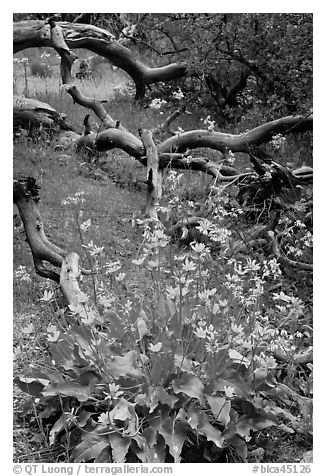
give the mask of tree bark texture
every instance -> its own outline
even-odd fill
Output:
[[[19,181],[15,180],[13,187],[13,201],[17,205],[25,229],[27,240],[31,250],[34,262],[36,272],[41,276],[58,282],[65,298],[68,306],[72,306],[73,311],[77,313],[82,317],[86,317],[92,313],[97,322],[102,324],[103,320],[96,310],[89,308],[87,295],[80,290],[79,285],[79,279],[81,274],[90,274],[90,271],[85,270],[79,266],[79,255],[73,251],[69,253],[50,242],[45,234],[43,221],[37,206],[38,194],[38,188],[34,179],[30,177],[27,179]],[[46,261],[56,267],[60,267],[60,274],[44,267],[43,261]]]
[[[53,107],[46,103],[36,100],[14,95],[13,98],[13,124],[14,132],[20,128],[26,129],[30,131],[34,129],[44,128],[48,130],[54,130],[74,131],[74,128],[66,122],[65,118],[66,116],[56,111]]]
[[[221,181],[229,182],[238,178],[238,174],[234,169],[205,158],[194,158],[184,153],[188,150],[199,148],[209,148],[224,153],[228,151],[249,153],[252,148],[268,141],[275,135],[279,133],[286,134],[292,132],[312,131],[313,123],[312,115],[308,117],[294,116],[288,116],[267,123],[250,130],[242,134],[232,134],[203,130],[198,130],[182,133],[169,138],[158,144],[157,149],[159,160],[159,167],[163,169],[169,167],[180,169],[189,169],[201,171]],[[82,136],[75,141],[77,149],[87,147],[96,151],[104,151],[116,148],[123,150],[146,166],[147,160],[144,145],[140,139],[126,130],[114,128],[109,128],[97,134],[93,133]],[[305,167],[293,172],[294,176],[302,179],[302,183],[309,183],[312,178],[312,169]],[[241,174],[241,178],[251,174]]]
[[[145,86],[158,82],[164,82],[184,76],[187,70],[186,64],[182,63],[172,63],[165,66],[153,68],[147,66],[135,59],[132,51],[119,43],[112,34],[100,28],[91,25],[87,25],[79,23],[60,22],[56,23],[62,28],[64,39],[69,49],[85,48],[110,60],[112,64],[122,69],[131,77],[135,84],[136,90],[136,98],[138,99],[143,97],[145,93]],[[14,22],[14,33],[13,48],[15,53],[26,48],[37,47],[53,47],[51,38],[50,27],[45,21],[33,20],[27,20],[29,21]]]
[[[79,285],[79,279],[81,275],[81,271],[79,265],[79,254],[71,252],[64,257],[61,268],[60,277],[60,286],[63,293],[67,301],[68,305],[72,305],[78,307],[81,305],[85,305],[88,300],[87,295],[80,290]]]
[[[35,179],[28,179],[22,182],[18,181],[14,181],[13,192],[13,201],[17,206],[25,229],[27,241],[30,247],[32,252],[35,269],[38,274],[43,277],[49,278],[57,282],[60,280],[59,274],[44,267],[43,261],[46,261],[57,267],[61,267],[66,252],[49,241],[45,234],[43,221],[35,201],[37,196],[35,185]]]
[[[264,124],[241,134],[233,134],[204,130],[195,130],[178,134],[163,141],[157,146],[159,154],[165,153],[184,152],[189,149],[204,148],[210,148],[224,153],[228,150],[235,152],[240,152],[249,153],[250,147],[260,145],[271,140],[273,136],[280,133],[285,134],[292,132],[300,132],[311,131],[313,126],[313,119],[312,115],[308,117],[296,116],[288,116]],[[138,159],[145,155],[143,145],[140,139],[129,132],[122,129],[109,129],[97,134],[94,143],[94,147],[99,151],[109,150],[113,148],[120,148],[132,156]]]
[[[152,135],[150,131],[146,129],[141,131],[140,137],[143,143],[146,151],[147,169],[147,198],[145,214],[148,218],[158,219],[156,207],[159,199],[162,195],[162,171],[159,167],[159,160],[156,146],[153,140]]]

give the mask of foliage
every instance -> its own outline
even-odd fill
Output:
[[[77,164],[77,156],[53,154],[48,142],[25,137],[23,133],[15,139],[16,150],[22,148],[17,167],[24,163],[29,173],[44,181],[50,209],[48,221],[55,238],[59,227],[53,225],[53,193],[46,189],[53,180],[57,207],[68,189],[71,196],[61,201],[58,223],[62,224],[60,239],[85,255],[94,275],[81,286],[91,295],[104,323],[99,327],[92,312],[63,305],[57,288],[47,283],[37,283],[17,256],[15,291],[20,306],[15,321],[20,339],[16,352],[15,384],[31,398],[20,403],[17,414],[38,427],[43,443],[60,461],[85,462],[214,462],[267,461],[268,447],[261,435],[270,435],[274,428],[282,435],[312,435],[312,362],[299,359],[312,351],[311,274],[278,261],[270,243],[258,235],[272,221],[276,196],[271,185],[273,170],[256,180],[257,191],[273,190],[255,209],[239,205],[240,194],[234,185],[219,185],[189,171],[181,174],[167,169],[159,212],[162,225],[132,216],[132,229],[143,235],[138,251],[130,253],[132,259],[121,263],[125,242],[114,237],[116,222],[120,221],[125,231],[128,218],[107,219],[108,183],[105,174],[100,187],[93,186],[94,172],[100,167],[120,185],[130,184],[134,189],[145,177],[132,159],[113,153]],[[131,131],[159,124],[168,110],[186,102],[188,114],[177,122],[176,128],[219,128],[222,120],[228,120],[227,131],[236,133],[288,112],[307,112],[311,99],[311,16],[307,14],[187,14],[91,15],[90,21],[119,35],[127,22],[138,25],[134,39],[138,52],[151,51],[146,58],[156,65],[173,60],[187,60],[191,75],[176,82],[152,87],[146,106],[132,103],[128,95],[113,87],[113,71],[106,80],[77,79],[78,86],[100,101],[110,92],[109,112]],[[312,263],[312,191],[301,189],[281,196],[281,213],[275,229],[281,254],[297,262]],[[59,89],[58,58],[53,55],[47,60],[57,64],[52,77],[34,84],[28,74],[28,59],[19,60],[14,85],[21,94],[35,95],[66,113],[79,128],[84,110],[66,100],[66,93]],[[303,164],[311,154],[311,139],[277,136],[265,147],[285,163]],[[178,221],[193,216],[201,217],[194,229],[188,229],[186,239],[173,231]],[[249,73],[245,85],[229,103],[221,102],[241,75]],[[235,160],[245,168],[244,159],[227,152],[220,161],[232,166]],[[28,371],[21,341],[30,349],[33,360]],[[24,322],[24,302],[32,312]],[[201,155],[217,160],[211,151],[200,151]],[[41,306],[42,318],[32,313]],[[72,21],[74,14],[66,14],[65,20]],[[99,240],[95,230],[102,229]],[[36,14],[43,19],[49,14]],[[105,227],[110,221],[110,234]]]
[[[212,219],[204,218],[198,230],[219,246],[219,254],[203,243],[192,242],[189,250],[176,253],[161,226],[146,220],[138,223],[144,227],[142,252],[134,261],[134,265],[146,268],[152,277],[154,290],[149,297],[122,292],[125,276],[118,261],[105,264],[108,280],[97,284],[97,300],[105,323],[99,328],[95,323],[93,315],[71,307],[65,314],[67,325],[49,325],[48,330],[48,344],[52,362],[27,377],[16,377],[15,384],[33,397],[20,408],[23,416],[34,408],[42,425],[50,425],[49,444],[65,446],[71,462],[192,462],[187,449],[193,446],[204,448],[200,462],[248,461],[250,444],[254,434],[272,426],[279,426],[290,433],[303,427],[310,432],[310,417],[311,367],[307,368],[296,384],[292,382],[293,375],[277,362],[275,355],[282,354],[294,362],[292,370],[296,372],[295,355],[307,349],[311,343],[310,333],[302,330],[309,329],[308,307],[298,298],[283,290],[270,296],[270,289],[278,289],[284,279],[276,259],[261,256],[256,259],[240,255],[230,256],[234,241],[231,230],[224,227],[237,215],[234,199],[223,200],[221,190],[214,188],[202,205]],[[183,177],[171,171],[165,185],[167,206],[161,206],[161,214],[172,215],[191,205],[174,194]],[[295,413],[289,409],[288,395],[284,389],[284,382],[289,383],[297,395],[304,393]],[[285,219],[284,239],[305,228],[304,223],[297,221],[292,226]],[[96,263],[95,270],[100,266],[98,258],[103,249],[91,243],[88,247]],[[66,205],[79,206],[82,196],[80,192],[64,201]],[[82,232],[86,234],[91,224],[90,220],[79,225]],[[305,233],[302,247],[310,247],[309,239]],[[16,279],[26,280],[26,273],[20,270]],[[44,295],[44,301],[53,301],[54,294]]]
[[[140,38],[145,37],[148,48],[157,49],[160,56],[169,60],[186,61],[189,74],[186,88],[198,97],[203,95],[203,85],[207,88],[220,111],[220,115],[228,120],[238,120],[245,112],[259,104],[267,106],[271,115],[277,114],[284,115],[309,111],[312,106],[312,14],[204,14],[176,14],[148,14],[136,28]]]

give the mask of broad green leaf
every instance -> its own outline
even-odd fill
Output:
[[[165,441],[162,435],[158,434],[157,437],[157,441],[154,447],[153,455],[153,459],[152,462],[155,463],[164,463],[165,461],[167,448],[166,447]]]
[[[175,463],[180,463],[182,457],[180,457],[183,445],[189,428],[187,424],[181,421],[175,421],[170,417],[162,426],[159,432],[164,438],[166,443],[169,447],[169,451],[174,460]]]
[[[258,431],[273,425],[278,424],[278,420],[277,416],[272,413],[263,410],[255,407],[251,402],[241,400],[238,404],[240,404],[241,409],[241,413],[247,417],[247,421],[253,431]]]
[[[244,440],[237,435],[235,435],[229,440],[228,441],[228,445],[235,449],[236,452],[241,458],[246,459],[248,454],[248,449],[246,444]]]
[[[115,312],[111,311],[107,311],[105,314],[105,318],[109,324],[109,336],[117,339],[121,339],[124,336],[125,332],[125,327],[123,319],[117,314]]]
[[[169,377],[174,371],[174,356],[172,352],[167,352],[165,353],[161,352],[158,354],[154,353],[150,353],[150,357],[151,365],[150,375],[151,381],[153,385],[164,385]]]
[[[154,410],[154,412],[149,414],[147,418],[149,425],[149,427],[156,431],[158,431],[161,427],[167,420],[167,419],[171,417],[169,416],[170,410],[171,409],[166,406],[160,406],[160,407]]]
[[[91,370],[82,371],[82,369],[79,375],[79,381],[82,386],[90,386],[91,388],[95,387],[93,386],[100,381],[100,376],[95,372]]]
[[[237,351],[233,349],[229,349],[228,352],[230,358],[234,361],[238,363],[242,363],[243,364],[247,367],[249,367],[250,363],[250,360],[249,360]]]
[[[71,327],[70,331],[70,335],[74,337],[80,347],[89,353],[92,354],[94,353],[93,348],[92,348],[94,344],[94,338],[92,333],[90,329],[86,326],[82,324],[83,325],[76,325]]]
[[[143,371],[142,371],[137,362],[136,355],[136,351],[131,351],[122,356],[114,356],[106,360],[106,365],[107,371],[111,374],[113,378],[119,379],[121,377],[129,377],[140,378],[144,377]]]
[[[55,422],[50,432],[49,437],[49,442],[51,446],[54,444],[57,434],[61,432],[65,427],[68,427],[66,415],[62,414],[59,419]]]
[[[196,362],[194,362],[186,358],[179,354],[176,354],[175,357],[175,363],[176,367],[181,369],[182,371],[191,372]]]
[[[60,382],[64,381],[63,374],[59,371],[47,368],[43,370],[45,371],[38,371],[40,370],[33,371],[33,376],[39,380],[41,379],[45,380],[49,380],[51,383],[56,382]]]
[[[216,418],[218,422],[221,422],[225,426],[229,423],[230,419],[230,415],[231,403],[230,401],[225,399],[225,397],[218,397],[206,396],[207,400],[211,408],[212,412]]]
[[[113,462],[118,463],[124,463],[126,459],[126,455],[128,451],[130,445],[131,439],[130,437],[123,437],[120,433],[114,432],[116,433],[111,433],[108,435],[112,451]]]
[[[251,397],[249,384],[243,380],[239,374],[235,371],[233,375],[227,378],[219,378],[214,381],[214,390],[220,391],[224,392],[225,387],[231,387],[234,389],[234,393],[238,396],[244,399],[250,400]]]
[[[171,383],[176,394],[182,392],[188,396],[192,398],[196,398],[202,403],[204,403],[204,396],[203,394],[204,386],[199,378],[189,373],[183,372],[180,378],[176,379]]]
[[[111,452],[111,450],[109,446],[107,447],[105,447],[96,458],[95,457],[94,463],[112,463]]]
[[[72,456],[72,460],[77,463],[84,462],[88,462],[96,459],[105,448],[109,447],[110,443],[107,435],[101,435],[96,429],[94,431],[82,434],[82,441],[77,445],[73,451]]]
[[[198,424],[197,431],[202,434],[206,437],[208,441],[213,441],[217,447],[222,448],[223,448],[224,444],[224,439],[220,431],[214,427],[209,423],[209,419],[207,415],[207,414],[202,411],[201,411],[198,416]]]
[[[262,430],[268,427],[278,424],[278,418],[270,414],[269,417],[257,414],[255,417],[251,418],[248,419],[248,423],[253,431],[257,431]]]
[[[49,385],[50,381],[45,379],[25,378],[15,377],[14,379],[14,383],[24,392],[35,397],[39,397],[43,389]]]
[[[109,413],[109,414],[111,421],[115,420],[119,420],[124,421],[128,419],[131,419],[133,415],[132,414],[130,410],[134,410],[134,405],[136,404],[132,404],[122,397],[121,397],[118,402],[114,407]]]
[[[42,392],[43,396],[49,396],[59,394],[64,396],[68,396],[77,398],[79,402],[84,402],[88,400],[91,396],[91,389],[87,386],[82,386],[76,383],[70,382],[64,382],[62,383],[58,383],[48,387]]]
[[[56,365],[67,361],[72,360],[72,354],[74,345],[70,338],[61,335],[58,341],[54,344],[50,344],[50,348],[52,359],[54,359]]]
[[[85,426],[92,414],[91,412],[86,411],[82,411],[77,417],[78,426],[83,428]]]
[[[149,445],[148,442],[144,436],[144,432],[143,431],[142,435],[136,434],[138,435],[133,436],[131,442],[131,448],[133,453],[140,459],[142,463],[151,463],[153,459],[153,446],[155,442],[155,438],[154,436],[154,441],[152,445]],[[155,434],[154,430],[150,429],[151,433]]]
[[[192,406],[187,411],[187,420],[190,426],[195,430],[197,430],[198,424],[198,409]]]
[[[236,429],[236,433],[243,438],[248,437],[250,436],[251,428],[246,419],[244,418],[246,417],[240,417],[238,421],[237,421],[235,425]]]
[[[177,401],[178,401],[178,397],[169,394],[163,387],[160,386],[155,388],[151,397],[150,409],[149,407],[150,414],[156,408],[159,402],[167,405],[172,409]]]
[[[277,383],[275,379],[272,375],[270,370],[264,368],[260,368],[255,370],[254,375],[254,382],[256,393],[270,390],[275,387]]]

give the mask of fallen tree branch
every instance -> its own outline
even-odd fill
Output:
[[[15,95],[13,97],[13,128],[15,132],[21,128],[30,131],[36,129],[57,130],[57,129],[65,131],[74,131],[74,128],[66,122],[66,116],[57,112],[53,107],[48,104],[35,99],[31,99]]]
[[[169,130],[169,128],[172,122],[183,113],[186,111],[186,107],[187,106],[183,105],[175,111],[161,124],[153,129],[152,134],[157,134],[155,133],[167,131],[173,134],[173,132]]]
[[[77,23],[61,22],[56,23],[62,29],[64,38],[69,50],[77,48],[85,48],[95,53],[108,59],[114,65],[122,69],[131,77],[135,84],[136,90],[136,99],[143,98],[145,93],[145,86],[153,83],[169,81],[184,76],[187,71],[187,67],[185,63],[172,63],[165,66],[154,68],[148,67],[139,61],[135,59],[131,50],[125,47],[115,40],[114,36],[105,30],[91,25]],[[15,53],[26,48],[39,47],[49,47],[53,46],[48,26],[43,21],[35,20],[28,20],[20,22],[14,22],[13,49]]]
[[[273,231],[268,231],[267,234],[272,243],[273,252],[277,258],[279,262],[288,266],[298,269],[311,272],[313,271],[313,265],[311,264],[306,263],[292,260],[286,257],[281,254],[277,240]]]
[[[203,148],[210,148],[225,153],[227,150],[235,152],[242,152],[249,153],[252,146],[261,144],[268,141],[277,133],[282,130],[285,135],[287,127],[297,125],[297,132],[305,130],[307,131],[312,130],[313,122],[312,115],[308,118],[304,118],[300,116],[287,116],[264,124],[242,134],[232,134],[220,132],[213,132],[205,130],[197,130],[181,133],[165,140],[159,144],[157,148],[159,155],[166,153],[182,153],[190,149]],[[129,132],[124,129],[111,129],[105,130],[97,134],[94,144],[95,149],[99,151],[109,150],[113,148],[120,148],[137,159],[145,155],[143,144],[139,139]],[[116,122],[113,123],[115,128]]]
[[[38,187],[34,178],[30,177],[21,181],[14,180],[13,189],[13,202],[17,205],[24,227],[27,241],[30,247],[32,253],[35,269],[40,276],[51,279],[59,283],[61,278],[58,273],[44,267],[43,260],[57,267],[61,267],[64,259],[67,255],[67,252],[49,241],[45,234],[43,220],[37,206],[37,202],[39,198],[38,193]],[[83,274],[90,274],[89,270],[82,270]]]
[[[61,57],[61,63],[60,67],[62,80],[65,86],[67,91],[71,96],[75,102],[94,111],[94,112],[99,118],[104,126],[108,128],[115,127],[116,122],[109,115],[100,101],[84,96],[73,82],[71,71],[71,68],[73,63],[77,57],[74,54],[69,48],[66,42],[63,31],[61,26],[55,22],[53,18],[49,18],[48,22],[50,26],[50,36],[53,47]]]
[[[140,131],[140,136],[146,150],[147,168],[147,199],[146,203],[145,216],[153,219],[158,220],[157,211],[157,206],[159,198],[161,198],[162,194],[162,171],[159,167],[159,161],[156,147],[152,137],[152,133],[148,129],[144,129]]]
[[[275,351],[273,353],[274,357],[279,360],[285,362],[291,362],[295,364],[303,364],[312,363],[313,361],[313,350],[312,348],[307,351],[303,353],[294,355],[292,356],[288,356]]]
[[[57,267],[61,267],[62,262],[66,252],[49,241],[44,232],[44,224],[35,201],[38,199],[38,192],[35,180],[30,178],[25,181],[14,181],[13,194],[13,201],[17,206],[25,229],[27,241],[31,249],[36,272],[41,276],[59,282],[59,274],[53,271],[46,269],[43,264],[43,260],[48,262]]]
[[[76,307],[81,305],[85,305],[88,300],[87,295],[80,290],[79,285],[79,280],[81,273],[79,266],[79,254],[72,252],[67,253],[63,260],[61,267],[60,278],[60,286],[63,293],[67,301],[68,305],[72,305]]]
[[[228,150],[235,152],[242,152],[249,153],[250,147],[254,145],[258,146],[271,140],[273,136],[280,133],[287,134],[291,127],[291,133],[296,132],[300,132],[311,131],[313,126],[313,115],[308,117],[298,116],[287,116],[264,124],[241,134],[232,134],[203,130],[196,130],[183,133],[167,139],[159,145],[158,149],[160,153],[165,152],[183,152],[189,149],[205,147],[217,150],[224,153]]]

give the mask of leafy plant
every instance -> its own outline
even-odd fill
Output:
[[[294,355],[299,349],[292,339],[300,339],[297,323],[302,319],[304,306],[300,299],[282,292],[275,294],[267,309],[265,288],[280,281],[282,273],[275,259],[257,261],[249,258],[228,257],[226,253],[232,237],[217,219],[215,224],[205,220],[198,229],[217,242],[224,252],[212,259],[210,248],[203,243],[191,243],[190,250],[172,254],[170,240],[161,227],[149,221],[139,222],[144,228],[144,241],[139,255],[134,261],[135,266],[145,267],[153,278],[152,292],[147,298],[124,294],[121,290],[124,278],[118,262],[105,265],[110,281],[97,287],[98,301],[104,323],[99,329],[92,316],[71,308],[67,316],[67,325],[61,330],[54,326],[49,327],[48,342],[52,363],[31,374],[28,378],[16,377],[15,384],[33,397],[20,409],[24,416],[36,406],[39,420],[50,427],[49,446],[65,445],[70,462],[189,462],[193,460],[189,448],[204,448],[198,460],[211,462],[232,461],[247,461],[250,456],[248,445],[256,433],[274,426],[293,432],[304,419],[308,427],[311,409],[308,386],[304,391],[307,396],[300,397],[304,387],[291,392],[297,400],[298,411],[295,417],[288,409],[288,386],[279,383],[284,369],[277,364],[275,354]],[[224,217],[225,224],[235,211],[231,207]],[[309,370],[301,379],[306,386],[311,376]],[[208,269],[215,269],[216,277],[212,284]],[[173,174],[170,180],[172,194],[176,180]],[[88,228],[80,224],[80,233]]]

